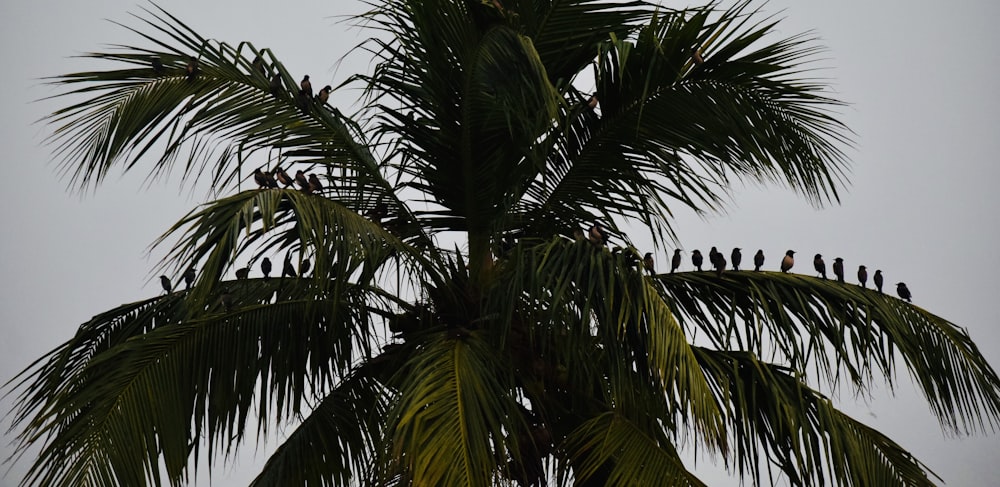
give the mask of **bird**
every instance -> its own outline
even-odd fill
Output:
[[[190,267],[184,272],[183,276],[184,282],[185,280],[186,289],[190,289],[194,282],[196,275],[194,267]]]
[[[276,166],[273,172],[273,176],[277,179],[277,181],[284,185],[286,188],[293,185],[294,181],[280,166]]]
[[[600,223],[595,223],[589,230],[589,239],[592,244],[599,247],[606,245],[608,241],[608,237],[607,233],[601,225]]]
[[[249,275],[249,271],[250,271],[249,267],[246,267],[235,270],[235,274],[237,279],[247,279]]]
[[[290,256],[286,256],[284,261],[282,273],[282,277],[297,277],[295,269],[292,264]]]
[[[692,59],[693,59],[695,63],[699,65],[704,63],[704,60],[701,53],[700,48],[696,47],[692,49]]]
[[[266,79],[267,71],[264,66],[262,58],[258,54],[255,58],[252,63],[251,76],[255,72],[260,72]]]
[[[160,279],[161,285],[165,292],[169,294],[172,290],[172,285],[170,279],[166,276],[161,274]]]
[[[761,248],[754,254],[754,259],[755,271],[759,271],[764,263],[765,257]]]
[[[324,186],[322,184],[318,178],[315,174],[309,174],[308,180],[309,192],[316,192],[322,190]]]
[[[297,170],[294,180],[300,187],[304,191],[308,191],[309,187],[309,182],[302,170]]]
[[[786,273],[793,267],[794,263],[794,258],[795,250],[788,250],[785,255],[782,259],[780,266],[781,272]]]
[[[732,267],[734,271],[739,271],[739,266],[742,260],[741,249],[739,248],[734,248],[731,254],[731,261]]]
[[[827,279],[826,266],[821,254],[815,254],[814,261],[814,267],[819,276],[823,278],[823,279]]]
[[[833,271],[837,278],[837,282],[844,283],[844,266],[842,258],[837,257],[832,265]]]
[[[585,240],[585,236],[584,231],[580,228],[578,227],[573,229],[573,237],[575,241],[581,241]]]
[[[697,270],[698,271],[702,271],[703,257],[699,250],[695,249],[692,253],[692,263]]]
[[[300,82],[300,94],[308,98],[312,98],[313,94],[312,87],[311,83],[309,79],[309,75],[305,75]]]
[[[717,259],[721,256],[721,253],[717,251],[716,246],[712,246],[709,252],[709,261],[712,267],[715,268]]]
[[[715,261],[713,264],[715,268],[717,276],[721,278],[725,270],[727,264],[726,260],[722,254],[718,253]]]
[[[868,275],[867,270],[865,265],[860,265],[857,274],[859,282],[862,288],[866,288],[866,286]]]
[[[301,277],[304,277],[306,273],[310,270],[311,266],[311,261],[307,258],[303,258],[299,266],[299,271],[298,275]]]
[[[680,267],[681,263],[681,249],[675,249],[674,254],[672,258],[671,264],[671,268],[670,272],[673,273]]]
[[[317,95],[317,99],[320,104],[326,104],[332,91],[332,87],[330,85],[326,85],[321,89]]]
[[[654,268],[654,260],[653,256],[651,252],[646,252],[643,258],[643,266],[648,272],[651,276],[655,273]]]
[[[388,214],[388,206],[385,202],[380,199],[373,208],[366,213],[366,216],[372,221],[376,223],[380,223]],[[576,230],[580,235],[580,239],[582,239],[582,230],[577,228]]]
[[[255,181],[261,189],[269,188],[273,187],[277,187],[277,184],[271,176],[259,168],[254,171],[254,179]]]
[[[156,74],[162,74],[164,71],[164,67],[160,58],[158,57],[153,57],[151,60],[151,64],[153,69]]]
[[[261,270],[263,274],[265,280],[269,279],[269,275],[272,269],[272,264],[269,258],[264,257],[261,262]]]
[[[882,272],[881,270],[876,270],[873,277],[873,281],[876,288],[879,293],[882,293],[883,285],[884,282]]]
[[[596,93],[593,93],[587,102],[587,107],[590,109],[595,109],[598,105],[599,101]]]
[[[197,75],[199,71],[199,64],[198,60],[194,57],[190,57],[185,68],[188,81],[194,80]]]
[[[912,302],[912,295],[905,283],[899,282],[897,285],[897,292],[900,298],[904,299],[908,302]]]
[[[282,85],[282,81],[280,73],[276,73],[271,76],[270,81],[269,88],[271,95],[277,95],[281,89]]]

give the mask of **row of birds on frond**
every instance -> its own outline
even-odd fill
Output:
[[[302,191],[308,194],[320,191],[325,187],[315,174],[310,174],[306,175],[302,170],[297,170],[294,177],[290,177],[280,166],[276,166],[273,171],[269,172],[263,170],[263,168],[257,168],[254,172],[254,180],[260,189],[279,188],[279,183],[286,188],[296,186]]]
[[[304,110],[308,107],[309,102],[314,100],[321,105],[326,105],[333,88],[329,85],[325,86],[314,95],[310,75],[305,75],[299,84],[298,99],[299,106]],[[261,56],[256,56],[252,63],[252,69],[260,73],[264,78],[269,80],[269,90],[271,94],[277,96],[283,89],[281,73],[270,73]],[[188,80],[193,81],[201,72],[198,59],[193,56],[189,56],[184,73]],[[167,71],[162,60],[158,57],[153,57],[150,62],[155,74],[163,74]]]
[[[730,264],[733,271],[739,271],[742,263],[742,248],[734,248],[730,255],[730,262],[713,246],[709,252],[709,263],[720,278]],[[608,233],[599,223],[591,226],[586,236],[578,228],[575,232],[575,238],[579,240],[586,239],[596,246],[606,246],[608,241]],[[843,258],[837,257],[831,266],[837,282],[845,283],[845,270]],[[782,258],[779,269],[785,274],[795,265],[794,250],[788,250]],[[813,265],[820,278],[827,279],[827,267],[822,255],[814,254]],[[691,263],[697,271],[703,271],[704,257],[699,249],[691,251]],[[655,261],[651,252],[646,252],[642,260],[643,267],[650,275],[655,274]],[[896,283],[898,296],[912,303],[912,295],[905,282]],[[868,272],[866,265],[860,265],[857,271],[858,282],[862,288],[867,288]],[[881,270],[875,270],[872,280],[878,293],[883,293],[884,277]],[[682,264],[681,249],[675,249],[671,261],[670,273],[674,273]],[[763,250],[759,249],[753,256],[754,271],[760,271],[765,261]]]
[[[311,268],[311,261],[307,258],[302,258],[297,269],[294,265],[290,255],[285,257],[281,278],[290,277],[292,278],[303,277],[308,273]],[[196,278],[196,269],[192,266],[183,273],[182,278],[185,284],[185,289],[189,290],[193,285]],[[265,257],[261,260],[260,267],[261,271],[265,280],[269,279],[272,271],[272,263],[269,258]],[[160,277],[161,286],[166,293],[171,293],[174,289],[173,284],[169,277],[162,275]],[[251,269],[249,266],[235,270],[235,275],[237,280],[248,279]]]

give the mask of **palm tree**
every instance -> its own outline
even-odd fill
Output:
[[[991,428],[1000,416],[1000,380],[963,329],[912,304],[857,286],[781,272],[682,272],[647,275],[629,234],[647,233],[663,243],[676,236],[670,213],[676,205],[700,212],[717,210],[734,180],[786,185],[818,206],[838,201],[846,163],[840,148],[850,139],[820,81],[805,77],[817,47],[808,36],[771,40],[775,24],[748,5],[671,10],[638,1],[388,0],[358,18],[379,32],[361,47],[374,56],[374,68],[345,82],[366,88],[362,109],[349,116],[300,90],[300,76],[287,71],[270,50],[207,40],[159,7],[147,9],[140,35],[152,45],[90,55],[118,68],[59,76],[74,102],[52,115],[55,148],[78,188],[98,185],[116,165],[163,175],[179,165],[185,178],[201,178],[218,197],[194,210],[168,230],[158,244],[173,242],[161,266],[174,284],[173,291],[101,313],[80,326],[76,336],[30,365],[7,385],[19,395],[14,417],[21,448],[41,447],[24,485],[139,485],[184,484],[202,451],[228,455],[282,424],[297,424],[260,472],[253,485],[704,485],[677,454],[682,441],[724,456],[727,468],[757,486],[774,470],[795,485],[932,485],[933,473],[894,441],[838,410],[811,382],[847,383],[862,392],[906,366],[942,424],[956,432]],[[268,181],[278,166],[318,183],[288,186]],[[230,279],[240,260],[252,264],[249,278]],[[259,277],[262,259],[275,259],[274,276]],[[199,270],[190,290],[178,285],[191,267]],[[261,188],[238,190],[259,169]],[[596,92],[579,90],[586,76],[592,76]],[[294,275],[278,277],[278,262],[287,263]]]

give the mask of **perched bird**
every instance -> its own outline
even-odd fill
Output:
[[[266,79],[267,71],[264,65],[263,60],[259,55],[255,57],[252,63],[251,75],[256,72],[260,72]]]
[[[867,270],[865,265],[860,265],[857,274],[860,285],[864,288],[866,288],[866,286],[868,275]]]
[[[897,283],[897,292],[900,298],[904,299],[908,302],[912,302],[912,295],[905,283],[899,282],[901,283]]]
[[[582,229],[577,227],[578,228],[574,228],[573,233],[573,237],[575,241],[582,241],[585,239],[585,235]]]
[[[717,250],[715,246],[712,246],[709,252],[709,261],[712,267],[715,268],[717,260],[721,255]]]
[[[281,89],[282,85],[282,81],[280,73],[276,73],[271,76],[270,81],[269,88],[271,95],[277,95]]]
[[[297,277],[297,275],[294,267],[292,264],[290,256],[286,256],[284,261],[282,273],[282,277]]]
[[[780,266],[781,272],[786,273],[793,267],[794,263],[794,255],[795,251],[791,250],[788,250],[785,255],[782,259]]]
[[[305,96],[307,98],[312,98],[313,92],[311,83],[309,79],[309,75],[305,75],[303,79],[300,82],[300,94]]]
[[[196,275],[194,267],[190,267],[184,272],[183,276],[184,282],[185,280],[186,289],[190,289],[194,282]]]
[[[309,174],[308,180],[309,192],[317,192],[323,189],[323,185],[315,174]]]
[[[300,263],[298,276],[304,277],[306,273],[310,270],[311,266],[311,261],[307,258],[303,258],[301,263]]]
[[[734,248],[731,254],[731,261],[732,267],[734,271],[740,271],[739,266],[742,260],[741,249],[739,248]]]
[[[595,93],[588,99],[587,103],[587,107],[590,109],[595,109],[598,105],[599,101],[596,93]]]
[[[297,170],[294,180],[299,186],[302,191],[309,191],[309,182],[302,170]]]
[[[280,166],[276,166],[272,173],[273,177],[277,178],[277,181],[286,187],[286,188],[293,185],[294,181]]]
[[[317,99],[320,104],[326,104],[332,91],[332,87],[329,85],[323,87],[317,95]]]
[[[761,248],[754,254],[754,259],[755,271],[759,271],[764,263],[765,257]]]
[[[673,273],[680,267],[681,263],[681,249],[675,249],[672,259],[671,264],[671,268],[670,272]]]
[[[716,258],[715,262],[713,264],[715,268],[717,276],[721,278],[725,270],[727,264],[726,260],[723,255],[719,253]]]
[[[700,48],[696,47],[692,49],[692,59],[693,59],[695,63],[699,65],[704,63],[704,60],[701,53]]]
[[[259,168],[254,171],[254,179],[256,183],[261,189],[270,188],[276,188],[277,184],[275,180],[267,173],[264,172]]]
[[[883,285],[884,281],[883,276],[881,270],[876,270],[873,277],[873,281],[876,288],[879,293],[882,293]]]
[[[235,274],[237,279],[247,279],[249,275],[249,271],[250,271],[249,267],[246,267],[235,270]]]
[[[170,293],[172,290],[172,285],[170,279],[166,276],[161,274],[160,279],[161,285],[164,290],[166,293]]]
[[[837,257],[832,265],[833,271],[837,278],[837,282],[844,283],[844,266],[842,258]]]
[[[153,57],[151,60],[151,64],[153,69],[156,74],[162,74],[164,71],[164,67],[160,58],[158,57]]]
[[[189,57],[185,70],[188,81],[194,80],[199,72],[199,61],[194,57]]]
[[[589,230],[589,239],[592,244],[599,247],[607,245],[608,239],[607,233],[604,229],[599,223],[595,223]]]
[[[699,250],[695,249],[692,253],[692,263],[697,270],[698,271],[702,271],[703,257]]]
[[[654,260],[653,256],[651,252],[644,253],[643,262],[643,267],[647,270],[650,275],[652,275],[655,273],[654,266]]]
[[[827,279],[826,266],[821,254],[816,254],[814,258],[814,267],[819,276],[823,278],[823,279]]]
[[[261,262],[261,270],[263,274],[265,280],[269,279],[269,275],[272,269],[272,264],[269,258],[264,257]]]

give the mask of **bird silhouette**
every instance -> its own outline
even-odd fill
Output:
[[[252,63],[251,75],[258,72],[266,78],[267,74],[267,70],[264,65],[262,58],[258,54],[254,59]]]
[[[693,266],[698,270],[696,271],[702,271],[703,257],[700,251],[696,249],[692,252],[692,262]]]
[[[265,280],[269,279],[269,276],[272,269],[272,264],[269,258],[264,257],[261,262],[261,270]]]
[[[254,171],[254,179],[259,188],[263,189],[268,188],[277,187],[276,181],[268,174],[264,172],[259,168]]]
[[[873,277],[873,281],[876,288],[879,293],[882,293],[883,286],[884,280],[881,270],[876,270]]]
[[[194,267],[190,267],[183,273],[183,279],[185,282],[186,289],[190,289],[193,284],[196,277],[196,272]]]
[[[643,266],[648,272],[652,276],[655,272],[655,264],[653,256],[651,252],[646,252],[643,258]]]
[[[299,270],[298,274],[300,277],[304,277],[306,273],[310,270],[311,266],[311,261],[307,258],[303,258],[299,266]]]
[[[312,98],[313,94],[312,86],[310,80],[309,75],[305,75],[300,82],[300,95],[302,95],[306,98]]]
[[[286,256],[284,261],[282,273],[282,277],[297,277],[295,269],[291,261],[290,256]]]
[[[675,249],[672,259],[671,264],[671,268],[670,272],[673,273],[680,267],[681,263],[681,249]]]
[[[286,188],[293,185],[294,181],[280,166],[276,166],[273,172],[273,177],[275,177],[277,181],[286,187]]]
[[[282,85],[282,79],[280,73],[274,73],[270,79],[269,90],[272,95],[277,95],[281,91]]]
[[[309,182],[302,170],[297,170],[294,180],[299,186],[302,191],[309,191]]]
[[[608,241],[608,234],[600,223],[595,223],[589,230],[589,239],[592,244],[599,247],[602,246],[606,246]]]
[[[153,57],[151,60],[151,64],[153,69],[156,74],[162,74],[164,71],[164,67],[162,62],[159,57]]]
[[[754,259],[755,271],[759,271],[764,264],[765,258],[764,254],[761,248],[754,254]]]
[[[866,267],[867,266],[861,265],[858,270],[857,275],[860,284],[864,289],[866,286],[868,275]]]
[[[826,266],[821,254],[815,254],[814,261],[814,267],[819,276],[823,278],[823,279],[827,279]]]
[[[912,302],[912,295],[905,283],[899,282],[901,283],[897,283],[897,292],[900,298],[904,299],[908,302]]]
[[[723,255],[720,252],[716,257],[716,261],[712,264],[714,265],[717,277],[721,278],[726,268],[727,262]]]
[[[308,178],[309,193],[321,191],[324,187],[323,185],[315,174],[310,174]]]
[[[164,291],[169,294],[172,290],[172,285],[170,279],[166,276],[161,274],[160,279],[161,285]]]
[[[249,267],[246,267],[235,270],[235,275],[237,279],[247,279],[249,275],[249,271],[250,271]]]
[[[716,250],[718,249],[714,246],[709,250],[709,262],[712,268],[716,268],[717,267],[716,263],[719,256],[722,254]]]
[[[780,266],[781,272],[786,273],[794,266],[794,258],[795,250],[788,250],[785,255],[782,259]]]
[[[837,257],[832,265],[833,271],[837,278],[837,282],[844,283],[844,275],[845,277],[843,259],[838,257]]]
[[[190,81],[194,80],[200,71],[199,66],[199,61],[194,57],[189,57],[185,70],[186,74],[187,80]]]
[[[321,105],[326,104],[332,91],[332,87],[330,85],[326,85],[318,92],[317,96],[317,100]]]
[[[740,271],[739,266],[742,260],[741,249],[739,248],[734,248],[731,254],[731,263],[733,271]]]

